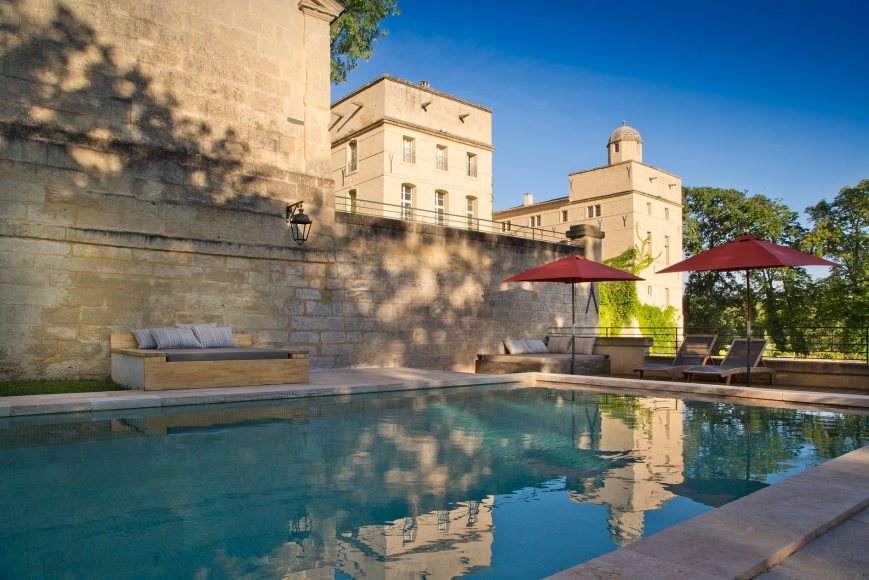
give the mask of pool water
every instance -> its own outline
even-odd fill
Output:
[[[618,548],[863,445],[869,432],[869,416],[591,393],[587,391],[499,386],[406,393],[386,396],[327,397],[293,401],[0,420],[0,578],[257,578],[294,577],[363,578],[542,577]]]

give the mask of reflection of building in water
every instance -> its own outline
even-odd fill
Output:
[[[491,566],[493,536],[492,509],[495,497],[489,496],[479,502],[471,500],[453,510],[439,510],[415,516],[411,515],[382,525],[361,526],[353,535],[347,534],[339,539],[339,553],[338,570],[355,577],[394,579],[442,578],[447,579],[463,575],[476,566]]]
[[[584,492],[570,491],[570,498],[576,502],[606,505],[609,511],[609,528],[614,541],[620,546],[641,539],[643,533],[645,512],[658,509],[675,495],[666,488],[670,484],[678,484],[683,482],[683,402],[677,399],[651,398],[638,399],[602,396],[600,404],[600,435],[597,449],[610,452],[629,451],[634,461],[607,471],[602,478],[588,478],[583,481]],[[579,434],[578,441],[580,448],[593,440],[590,434]]]

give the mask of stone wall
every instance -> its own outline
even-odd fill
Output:
[[[0,379],[96,377],[109,375],[108,334],[179,322],[212,321],[254,334],[256,344],[310,348],[313,367],[395,365],[471,369],[476,351],[494,350],[503,337],[540,335],[549,324],[563,322],[570,311],[566,287],[550,284],[502,287],[499,279],[569,252],[568,247],[357,216],[335,215],[328,159],[328,0],[289,2],[146,0],[127,4],[101,0],[8,0],[0,5]],[[310,241],[300,248],[289,239],[284,223],[284,204],[302,199],[315,223]]]

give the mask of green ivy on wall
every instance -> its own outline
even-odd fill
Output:
[[[599,322],[600,327],[610,327],[610,335],[620,335],[623,328],[630,327],[635,319],[640,327],[676,327],[676,309],[672,306],[663,308],[641,303],[636,290],[636,282],[626,281],[624,282],[602,282],[599,286],[600,305]],[[640,238],[640,246],[634,246],[618,256],[604,261],[606,265],[637,275],[653,263],[654,258],[645,251],[649,240]],[[670,333],[656,333],[644,332],[644,334],[656,338],[660,334],[662,340],[656,340],[657,347],[652,348],[653,352],[664,349],[665,342],[674,340]]]

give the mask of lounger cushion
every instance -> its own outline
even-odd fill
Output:
[[[200,343],[194,334],[192,330],[185,328],[156,328],[152,330],[152,334],[157,344],[157,348],[161,350],[168,349],[202,348]]]
[[[196,348],[192,349],[165,349],[167,362],[213,361],[224,360],[249,360],[272,359],[284,359],[289,357],[289,351],[278,349],[252,348],[211,348],[205,349]]]
[[[535,353],[533,354],[513,355],[493,354],[482,355],[488,360],[495,362],[526,361],[535,362],[570,361],[572,355],[568,354],[554,354],[556,353],[540,354]],[[589,360],[606,360],[608,356],[603,354],[595,355],[580,355],[576,354],[576,361]]]
[[[203,348],[237,348],[238,346],[233,336],[231,327],[213,327],[198,325],[194,325],[193,331]]]

